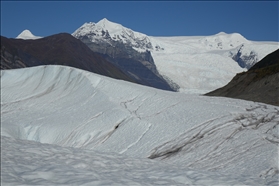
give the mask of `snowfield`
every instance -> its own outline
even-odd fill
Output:
[[[62,66],[41,66],[29,68],[1,71],[1,179],[2,185],[57,185],[61,184],[72,185],[278,185],[279,117],[279,107],[248,101],[226,98],[208,97],[191,94],[164,91],[102,76],[74,68]]]
[[[160,74],[166,76],[180,86],[179,92],[187,93],[202,94],[212,91],[225,85],[238,73],[245,71],[268,54],[279,48],[278,42],[260,42],[250,41],[246,39],[241,35],[237,33],[228,34],[221,32],[211,36],[198,36],[164,37],[150,37],[151,43],[156,49],[151,51],[152,56]],[[237,56],[243,60],[242,68],[232,57]]]

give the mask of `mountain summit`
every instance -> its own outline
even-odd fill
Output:
[[[121,33],[124,29],[124,27],[120,24],[115,23],[108,20],[108,19],[105,18],[101,20],[96,24],[96,26],[105,30],[107,30],[112,34],[121,34]]]
[[[23,31],[15,38],[18,39],[26,39],[24,40],[31,39],[39,39],[43,37],[33,35],[30,30],[27,30],[27,29]]]
[[[112,22],[105,18],[96,23],[90,22],[89,23],[85,23],[72,34],[74,37],[79,38],[86,37],[92,42],[105,42],[112,46],[114,45],[113,41],[117,41],[122,43],[131,45],[133,48],[139,51],[144,51],[147,49],[151,49],[152,47],[151,42],[147,35],[134,31],[119,24]]]

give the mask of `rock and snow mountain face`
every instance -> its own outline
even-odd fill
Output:
[[[278,107],[265,104],[234,99],[202,96],[166,91],[110,78],[70,67],[53,65],[1,71],[1,136],[2,146],[1,179],[2,185],[28,185],[32,184],[55,185],[61,184],[108,185],[112,183],[122,185],[160,185],[278,185],[278,144],[279,140],[278,131],[279,116]]]
[[[22,39],[26,40],[31,39],[39,39],[43,37],[33,35],[31,32],[32,31],[30,31],[26,29],[27,30],[22,31],[16,38],[17,39]]]
[[[92,51],[100,53],[107,60],[119,68],[129,76],[136,79],[140,84],[166,90],[175,90],[177,87],[168,84],[164,78],[158,72],[153,59],[149,50],[151,46],[149,39],[146,35],[136,32],[122,26],[122,25],[110,22],[106,18],[96,23],[86,23],[83,25],[72,34],[75,37],[79,39],[87,45]]]
[[[90,42],[102,43],[106,43],[112,46],[113,46],[115,42],[119,42],[125,44],[127,44],[133,48],[139,51],[144,52],[149,49],[152,49],[152,45],[148,36],[144,34],[137,32],[134,31],[119,24],[111,22],[105,18],[96,23],[90,22],[83,25],[74,32],[73,35],[74,36],[78,38],[87,37],[92,41]]]
[[[118,51],[114,49],[119,47],[129,51],[127,55],[134,56],[140,56],[140,53],[150,51],[155,64],[155,67],[158,71],[168,82],[173,87],[181,92],[205,93],[225,85],[233,78],[235,74],[244,71],[248,69],[265,56],[279,48],[278,42],[256,42],[247,40],[241,35],[237,33],[227,34],[223,32],[210,36],[155,37],[136,32],[119,24],[111,22],[105,18],[97,23],[86,23],[74,32],[72,35],[80,39],[90,47],[94,51],[107,54],[113,57]],[[152,64],[152,62],[147,64]]]

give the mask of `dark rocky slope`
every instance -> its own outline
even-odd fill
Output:
[[[213,91],[204,95],[211,96],[218,96],[235,98],[265,103],[279,106],[279,48],[265,57],[260,61],[253,66],[246,72],[240,73],[235,76],[227,85],[223,87]]]
[[[152,57],[151,53],[147,50],[144,52],[139,52],[133,49],[128,42],[125,44],[119,41],[114,41],[109,34],[104,35],[104,40],[100,40],[92,42],[89,36],[74,36],[79,39],[83,42],[93,51],[98,53],[111,63],[116,66],[128,75],[129,77],[137,79],[141,84],[165,90],[175,90],[178,88],[169,84],[158,72]],[[94,38],[94,35],[90,36]]]
[[[137,82],[137,80],[128,76],[115,66],[106,60],[100,55],[96,53],[91,50],[82,42],[74,37],[70,34],[64,33],[60,33],[40,39],[33,40],[11,39],[1,36],[1,69],[11,69],[29,67],[43,65],[62,65],[69,66],[77,68],[117,79],[120,79],[132,82]]]

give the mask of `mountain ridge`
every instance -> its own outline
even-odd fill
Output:
[[[1,69],[8,69],[29,67],[43,65],[66,65],[74,67],[92,72],[111,77],[118,79],[121,79],[129,81],[136,82],[136,80],[132,79],[127,76],[120,70],[110,63],[108,62],[98,54],[92,51],[83,43],[79,40],[75,38],[70,34],[66,33],[60,33],[54,35],[34,40],[10,39],[1,36]]]

